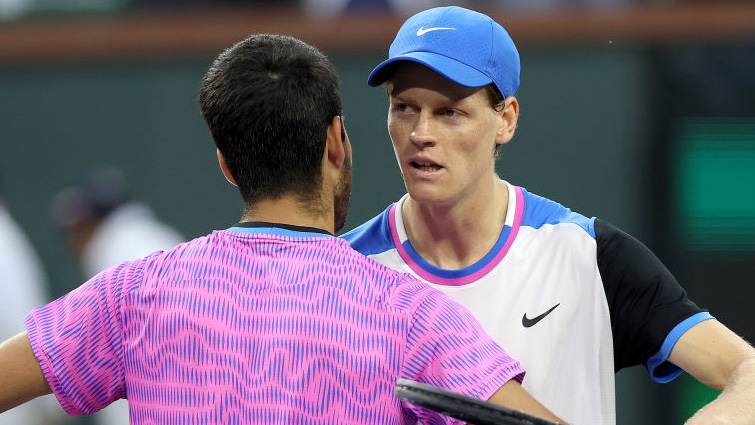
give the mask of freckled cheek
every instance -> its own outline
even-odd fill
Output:
[[[408,132],[402,126],[398,124],[394,121],[389,120],[388,127],[389,134],[391,139],[394,146],[398,147],[404,144],[408,139]]]
[[[392,126],[389,118],[389,124],[388,128],[395,156],[400,167],[403,169],[402,152],[404,149],[401,147],[405,145],[404,140],[406,140],[406,137],[402,137],[400,131],[399,133],[393,124]]]

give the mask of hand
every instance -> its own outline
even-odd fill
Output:
[[[755,425],[755,405],[753,401],[755,394],[755,357],[743,361],[736,367],[720,396],[700,410],[687,421],[684,425]]]

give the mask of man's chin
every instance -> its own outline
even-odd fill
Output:
[[[350,185],[346,186],[343,192],[337,196],[335,201],[334,222],[334,226],[335,232],[340,231],[346,223],[349,204],[351,189]]]
[[[335,233],[342,229],[346,222],[350,198],[351,192],[351,163],[349,158],[345,164],[345,170],[341,180],[338,185],[334,201],[334,225]]]
[[[334,230],[336,232],[340,231],[344,226],[346,221],[346,217],[344,214],[344,216],[340,218],[338,217],[336,218]]]
[[[340,231],[344,226],[346,222],[347,218],[349,200],[349,196],[347,193],[345,199],[341,200],[336,204],[336,208],[334,220],[334,226],[335,232]]]

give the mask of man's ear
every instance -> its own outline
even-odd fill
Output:
[[[222,172],[228,182],[235,186],[239,186],[231,173],[228,167],[225,159],[219,149],[216,150],[219,164]]]
[[[517,126],[519,113],[519,108],[517,99],[511,95],[503,101],[504,106],[503,109],[499,112],[501,120],[496,139],[496,144],[501,145],[509,142],[513,137]]]
[[[333,117],[327,131],[325,161],[338,170],[342,167],[347,154],[346,149],[346,140],[344,140],[345,132],[343,125],[342,117],[339,115]]]

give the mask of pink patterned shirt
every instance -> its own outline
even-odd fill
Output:
[[[522,380],[524,370],[487,336],[468,312],[445,295],[407,275],[390,270],[352,250],[347,241],[311,229],[269,224],[265,227],[236,227],[199,238],[166,251],[107,269],[67,295],[29,314],[26,324],[33,350],[51,388],[65,410],[72,415],[91,414],[119,398],[128,398],[132,424],[242,424],[261,423],[302,424],[325,423],[385,424],[396,423],[456,423],[450,419],[404,402],[392,395],[396,379],[412,379],[487,400],[508,379]]]

